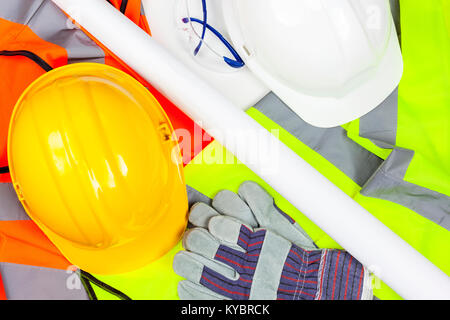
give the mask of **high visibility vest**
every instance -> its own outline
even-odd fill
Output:
[[[402,45],[405,72],[399,87],[384,103],[367,115],[341,127],[322,129],[310,126],[298,117],[274,95],[270,94],[246,112],[268,130],[278,130],[279,139],[426,257],[450,276],[450,235],[448,231],[449,201],[449,120],[448,59],[450,55],[448,33],[450,29],[448,4],[444,1],[433,0],[421,3],[406,1],[400,2],[401,14]],[[244,180],[253,180],[263,185],[274,197],[277,205],[297,221],[321,248],[339,248],[338,244],[244,165],[235,160],[218,142],[211,142],[185,168],[190,203],[201,201],[208,202],[221,189],[236,190]],[[172,270],[173,255],[182,248],[180,244],[161,259],[139,270],[122,275],[98,276],[101,280],[118,289],[135,299],[177,299],[176,288],[180,278]],[[380,299],[398,298],[397,294],[381,282],[377,282],[374,293]],[[100,300],[114,298],[104,291],[93,287]],[[233,158],[236,164],[228,164]]]

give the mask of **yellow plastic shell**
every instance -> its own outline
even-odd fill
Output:
[[[20,201],[29,215],[71,263],[86,271],[98,274],[116,274],[140,268],[165,254],[179,241],[186,227],[188,203],[178,145],[173,136],[173,128],[167,116],[157,101],[146,88],[130,76],[119,70],[102,64],[88,63],[79,63],[58,68],[45,74],[30,85],[17,102],[10,122],[8,144],[8,158],[12,180]]]

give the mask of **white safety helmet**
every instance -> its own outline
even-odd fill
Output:
[[[208,82],[240,108],[245,109],[251,107],[270,91],[249,69],[245,67],[242,60],[232,47],[230,39],[226,29],[222,11],[222,2],[217,0],[143,0],[142,2],[153,38],[161,44],[189,67],[193,71]]]
[[[251,71],[260,79],[295,112],[307,122],[318,127],[331,127],[343,124],[362,116],[376,107],[394,90],[400,81],[403,70],[402,58],[398,40],[390,9],[388,0],[222,0],[225,22],[234,47]]]

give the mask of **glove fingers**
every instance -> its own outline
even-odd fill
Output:
[[[194,283],[205,287],[219,295],[227,295],[227,293],[240,292],[239,283],[239,274],[230,268],[212,260],[207,259],[201,256],[191,252],[181,251],[175,255],[173,267],[175,272],[179,275]]]
[[[312,250],[312,249],[316,249],[318,248],[315,244],[314,242],[308,234],[301,228],[299,224],[295,222],[296,223],[292,224],[292,228],[287,232],[285,237],[298,246],[303,247],[301,248]]]
[[[184,247],[191,252],[193,252],[207,259],[219,261],[224,264],[232,268],[238,272],[242,272],[242,265],[244,264],[245,256],[244,250],[236,245],[235,243],[228,243],[222,239],[218,239],[205,229],[200,228],[196,228],[188,231],[183,240]],[[226,218],[222,216],[211,218],[215,220],[219,218]]]
[[[215,196],[212,202],[213,207],[219,212],[224,215],[236,218],[244,223],[249,225],[253,227],[257,227],[258,223],[255,218],[252,212],[245,202],[235,193],[229,190],[222,190]]]
[[[179,298],[182,300],[229,300],[229,298],[223,296],[201,285],[196,284],[187,280],[184,280],[179,282],[177,289]]]
[[[270,211],[269,209],[273,206],[274,201],[272,196],[267,193],[261,186],[256,183],[252,181],[246,181],[241,184],[238,190],[239,195],[247,204],[250,208],[258,224],[262,227],[268,227],[268,219],[270,218],[268,215]]]
[[[183,239],[183,247],[187,250],[199,254],[208,259],[213,259],[220,245],[219,241],[209,233],[206,229],[200,228],[194,228],[185,232]]]
[[[269,229],[282,236],[293,243],[306,249],[313,249],[317,248],[311,238],[307,234],[294,220],[275,205],[273,197],[266,192],[261,186],[252,181],[245,181],[239,188],[238,194],[244,199],[251,209],[256,219],[261,227]]]
[[[239,221],[231,217],[225,216],[218,216],[210,219],[208,226],[208,229],[211,234],[221,242],[230,246],[238,246],[245,249],[240,243],[239,239],[241,235],[242,228],[247,228],[249,233],[253,231],[250,226],[246,226]]]
[[[218,262],[205,258],[200,255],[191,252],[183,251],[179,251],[175,256],[173,262],[173,268],[176,274],[192,282],[197,283],[201,283],[201,280],[204,273],[205,268],[223,277],[229,281],[237,280],[239,276],[236,271]]]
[[[207,204],[200,202],[194,204],[191,208],[189,216],[189,221],[194,225],[197,227],[207,228],[209,220],[211,217],[219,215],[219,213]]]

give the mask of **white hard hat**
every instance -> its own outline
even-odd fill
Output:
[[[161,44],[190,68],[194,72],[207,81],[235,104],[242,109],[250,108],[270,91],[249,69],[244,66],[242,61],[233,56],[233,52],[237,55],[231,45],[223,17],[221,2],[216,0],[142,0],[145,12],[153,38]],[[207,25],[209,29],[203,27]]]
[[[389,0],[228,0],[222,1],[225,21],[234,47],[251,71],[256,75],[297,114],[310,124],[320,127],[331,127],[343,124],[362,116],[376,107],[394,90],[400,81],[403,70],[403,64],[398,39],[389,6]]]

